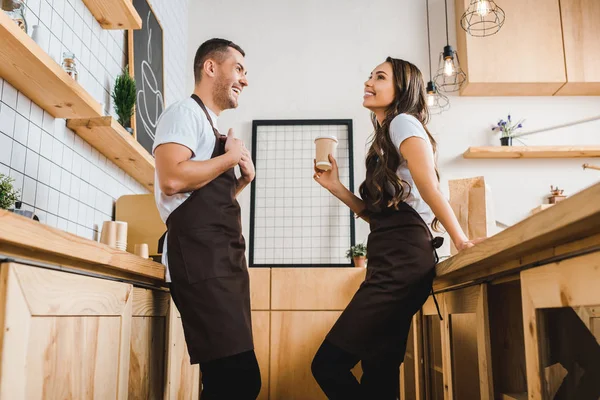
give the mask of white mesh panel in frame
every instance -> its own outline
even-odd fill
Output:
[[[276,121],[253,121],[253,157],[256,169],[256,177],[252,189],[252,200],[250,242],[250,266],[350,266],[350,262],[345,256],[348,249],[354,242],[354,222],[351,210],[313,180],[313,161],[315,157],[315,138],[321,135],[335,135],[338,140],[336,154],[341,182],[353,191],[352,160],[352,120],[296,120]]]

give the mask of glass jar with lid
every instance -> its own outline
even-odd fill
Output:
[[[78,73],[76,64],[75,59],[75,55],[71,52],[67,51],[63,53],[63,61],[62,66],[63,68],[73,79],[77,81],[78,79]]]

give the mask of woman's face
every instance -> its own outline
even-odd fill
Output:
[[[389,105],[393,102],[395,94],[395,88],[393,72],[391,64],[388,62],[384,62],[375,68],[368,79],[365,83],[363,102],[364,107],[374,112],[387,109]]]

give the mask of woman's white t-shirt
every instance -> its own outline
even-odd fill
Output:
[[[428,204],[423,200],[408,168],[406,159],[402,155],[399,150],[402,142],[411,137],[417,137],[425,140],[430,150],[430,156],[433,160],[434,156],[433,149],[428,136],[420,121],[411,115],[405,114],[400,114],[392,120],[389,128],[390,138],[399,154],[400,158],[400,163],[397,170],[398,177],[409,184],[411,188],[410,193],[404,201],[418,212],[424,221],[430,226],[434,218],[434,214]],[[394,193],[393,186],[388,185],[388,191],[392,194]]]

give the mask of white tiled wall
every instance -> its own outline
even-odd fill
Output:
[[[114,201],[124,194],[145,193],[146,189],[66,127],[65,119],[55,119],[0,77],[0,173],[14,177],[15,186],[20,189],[23,208],[34,211],[42,222],[90,239],[95,239],[102,221],[112,219]],[[102,29],[81,0],[28,0],[26,17],[29,27],[38,24],[43,26],[47,40],[41,45],[58,63],[67,49],[76,54],[80,83],[94,98],[105,106],[105,112],[114,115],[110,94],[114,80],[126,63],[125,31],[108,31]],[[187,95],[184,80],[186,63],[187,17],[188,0],[152,0],[151,3],[164,29],[165,96],[167,105]]]

